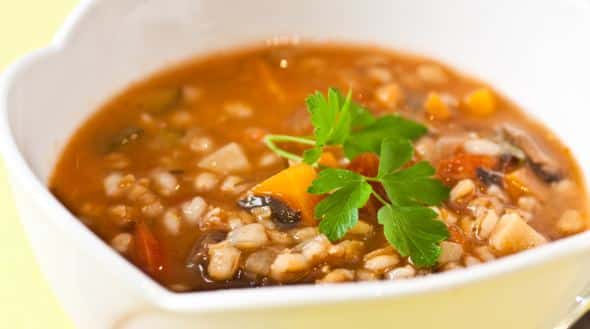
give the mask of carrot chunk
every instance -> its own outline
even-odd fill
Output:
[[[323,152],[318,162],[322,165],[327,166],[325,167],[337,168],[340,166],[338,161],[334,155],[330,152]]]
[[[302,216],[302,220],[305,225],[315,225],[317,224],[314,218],[314,208],[319,200],[318,196],[308,193],[307,190],[316,176],[316,172],[314,168],[307,164],[301,163],[288,168],[272,176],[259,184],[252,189],[253,193],[259,195],[267,195],[275,197],[286,203],[290,207],[294,210],[300,211]]]
[[[424,109],[425,107],[427,117],[431,120],[439,121],[443,121],[448,120],[451,116],[451,112],[447,104],[443,100],[439,94],[434,92],[430,92],[427,97],[424,104]]]
[[[463,102],[464,104],[463,109],[468,113],[478,116],[484,116],[492,114],[496,109],[496,100],[494,95],[489,89],[485,88],[481,88],[474,91],[466,96]]]
[[[136,260],[140,267],[150,274],[153,275],[160,271],[164,268],[163,256],[161,250],[159,242],[154,236],[149,227],[143,221],[137,224],[135,231],[135,254]]]

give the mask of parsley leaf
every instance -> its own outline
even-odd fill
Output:
[[[442,252],[438,244],[450,235],[445,224],[435,219],[438,215],[426,206],[438,205],[449,197],[449,189],[434,177],[435,169],[425,161],[406,167],[414,156],[413,141],[427,132],[426,126],[397,115],[390,115],[376,118],[366,109],[353,101],[350,91],[345,97],[336,89],[330,88],[325,96],[318,91],[307,98],[306,102],[314,130],[314,138],[279,135],[270,135],[265,138],[267,145],[280,156],[295,160],[301,160],[310,165],[315,165],[320,159],[325,145],[341,146],[345,156],[351,160],[361,153],[370,152],[379,154],[379,165],[376,177],[368,177],[346,169],[326,168],[321,170],[308,189],[309,194],[326,195],[315,207],[314,215],[320,221],[318,229],[332,241],[340,240],[359,221],[359,209],[365,206],[372,194],[383,206],[378,212],[378,222],[383,225],[386,238],[402,255],[410,257],[416,266],[433,266]],[[294,142],[310,146],[301,156],[280,149],[274,142]],[[374,190],[375,184],[380,184],[385,190],[388,200]]]
[[[367,109],[363,107],[359,104],[351,100],[350,108],[351,116],[352,116],[351,121],[351,130],[357,130],[361,129],[366,126],[373,124],[377,120]]]
[[[335,124],[327,144],[332,145],[338,145],[343,143],[349,137],[352,121],[352,116],[350,111],[351,107],[351,99],[352,95],[350,91],[346,98],[342,100],[342,95],[336,89],[332,89],[328,92],[334,95],[333,98],[338,100],[338,104],[342,104],[338,112],[337,122]]]
[[[387,138],[415,140],[425,134],[428,130],[425,126],[413,121],[403,118],[398,115],[387,115],[377,119],[372,123],[364,127],[357,131],[352,132],[350,136],[345,142],[343,146],[346,157],[351,159],[364,152],[373,152],[379,154],[382,141]]]
[[[378,177],[382,177],[394,170],[399,169],[403,165],[412,159],[414,152],[413,146],[409,140],[405,139],[400,139],[386,138],[381,145],[381,149],[378,172]]]
[[[441,181],[433,177],[435,170],[428,162],[422,161],[409,168],[388,174],[382,177],[381,181],[390,200],[395,205],[400,206],[423,205],[437,205],[449,198],[449,188],[444,185]]]
[[[355,118],[360,115],[365,116],[369,113],[360,112],[357,106],[352,106],[351,92],[349,92],[346,98],[335,88],[329,88],[326,99],[322,93],[318,92],[308,97],[306,101],[307,107],[310,114],[317,146],[322,147],[326,145],[338,145],[343,143],[349,137],[352,123]],[[353,107],[356,113],[350,112]],[[367,121],[367,118],[362,119]]]
[[[330,135],[333,125],[336,120],[338,114],[335,106],[331,106],[322,93],[318,91],[317,92],[307,97],[306,102],[307,108],[310,114],[311,121],[314,128],[314,135],[316,140],[316,144],[321,146],[325,145]]]
[[[353,227],[358,223],[358,209],[363,207],[367,202],[373,190],[370,184],[361,176],[350,171],[344,170],[326,169],[329,173],[319,177],[315,180],[310,188],[310,193],[322,194],[337,188],[337,190],[322,200],[315,208],[315,216],[321,220],[319,227],[320,232],[327,236],[329,240],[336,241],[340,239]],[[338,182],[337,177],[342,177],[345,179]]]
[[[324,170],[319,173],[317,178],[313,181],[311,186],[308,188],[308,192],[314,194],[323,194],[331,192],[336,189],[343,187],[350,184],[358,184],[364,182],[365,178],[361,175],[352,171],[344,169],[339,169],[329,168]]]
[[[441,250],[439,243],[449,237],[446,225],[440,221],[435,219],[437,215],[433,210],[423,207],[395,207],[391,205],[387,205],[378,210],[378,222],[384,226],[384,233],[386,238],[396,249],[403,256],[410,256],[413,263],[419,267],[426,267],[434,265],[440,256]]]

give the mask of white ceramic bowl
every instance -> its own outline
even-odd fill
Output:
[[[589,1],[489,1],[455,0],[448,1],[268,0],[233,1],[207,0],[105,0],[84,2],[69,19],[51,46],[22,59],[3,76],[0,96],[0,143],[20,213],[41,267],[63,305],[80,328],[281,328],[443,328],[552,328],[561,320],[585,308],[575,304],[575,298],[590,281],[590,232],[465,271],[458,271],[402,282],[361,283],[332,286],[302,286],[176,294],[162,288],[116,254],[89,231],[50,194],[45,183],[67,138],[100,104],[132,82],[176,62],[211,51],[286,36],[314,40],[340,40],[370,43],[432,56],[491,83],[551,127],[570,146],[587,173],[590,169],[590,154],[588,150],[588,78],[590,74],[590,5]]]

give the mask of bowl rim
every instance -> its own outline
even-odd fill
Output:
[[[403,281],[387,281],[365,282],[331,285],[306,285],[267,287],[254,289],[234,289],[211,291],[178,293],[168,290],[145,274],[113,250],[63,206],[40,179],[36,176],[17,146],[8,118],[8,102],[11,92],[20,73],[39,61],[67,50],[69,41],[79,26],[101,0],[84,0],[71,13],[49,46],[28,54],[6,69],[0,78],[0,153],[11,176],[11,183],[18,182],[27,193],[47,214],[53,225],[72,236],[88,255],[94,257],[132,287],[138,295],[143,296],[150,302],[163,309],[181,312],[204,312],[234,309],[246,309],[293,306],[385,298],[397,298],[410,295],[418,295],[437,292],[465,286],[471,283],[487,280],[530,267],[538,266],[568,255],[572,255],[590,249],[590,231],[585,232],[546,244],[542,246],[471,268],[465,271],[454,271]]]

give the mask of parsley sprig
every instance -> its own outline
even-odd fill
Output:
[[[374,116],[366,109],[352,101],[351,92],[344,96],[336,89],[330,88],[326,96],[317,91],[305,100],[314,130],[313,137],[299,137],[283,135],[269,135],[264,138],[269,148],[282,157],[316,166],[326,146],[341,146],[346,157],[352,160],[361,153],[372,152],[380,156],[378,172],[375,177],[365,176],[347,169],[323,168],[308,190],[309,194],[326,195],[316,206],[314,214],[320,221],[318,229],[332,241],[340,240],[359,221],[359,209],[363,208],[372,196],[382,204],[377,214],[379,223],[383,226],[385,237],[401,255],[410,257],[413,263],[421,268],[434,265],[440,255],[440,242],[448,238],[449,234],[445,224],[436,219],[438,214],[428,207],[439,205],[449,197],[449,189],[434,177],[435,169],[426,161],[411,164],[414,154],[413,141],[428,132],[425,126],[397,115]],[[300,156],[280,148],[276,144],[284,142],[297,143],[311,146]],[[387,196],[380,195],[370,183],[377,183],[383,186]]]

